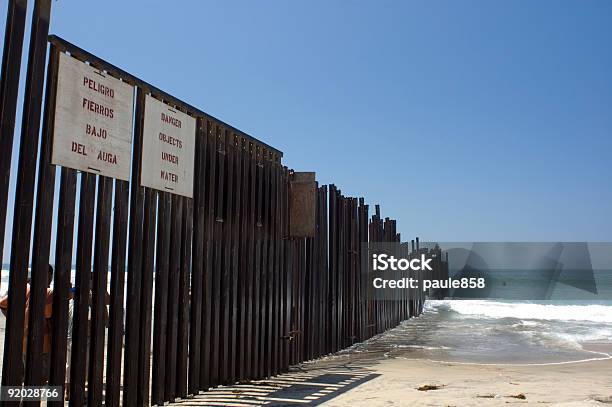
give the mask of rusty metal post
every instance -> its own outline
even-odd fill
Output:
[[[2,386],[20,385],[22,380],[23,363],[22,358],[24,328],[26,284],[30,254],[30,242],[34,203],[34,191],[43,91],[48,29],[50,20],[51,0],[37,0],[34,7],[31,32],[22,121],[14,214],[13,215],[12,242],[8,293],[9,297],[2,380]],[[15,24],[16,35],[12,45],[18,47],[22,5],[26,2],[17,2],[14,9],[8,10],[15,12],[15,18],[8,17],[10,24]],[[2,112],[3,125],[11,132],[12,102],[7,100],[6,110]],[[5,84],[7,93],[1,97],[11,98],[14,84]],[[37,379],[26,372],[26,383],[34,383]],[[11,66],[7,75],[16,80],[15,67]],[[19,64],[15,53],[8,62]],[[8,136],[3,135],[3,144],[8,144]],[[5,199],[0,195],[0,205],[4,206]],[[4,166],[10,169],[10,164]]]
[[[0,259],[3,258],[4,239],[6,222],[7,204],[15,124],[22,53],[27,7],[27,0],[9,0],[8,4],[2,63],[2,69],[0,79],[0,151],[4,152],[0,157]]]

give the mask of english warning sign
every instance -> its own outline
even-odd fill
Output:
[[[96,174],[129,181],[132,143],[134,87],[66,54],[60,52],[58,75],[52,155],[52,164],[59,165]]]
[[[193,117],[174,109],[147,94],[145,102],[145,109],[141,173],[141,185],[159,190],[189,197],[193,197],[193,183],[196,121]]]

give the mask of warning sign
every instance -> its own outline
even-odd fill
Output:
[[[64,53],[60,53],[58,75],[52,157],[52,164],[63,166],[123,180],[129,180],[132,142],[134,90],[132,86],[90,66]]]
[[[196,121],[193,117],[174,109],[147,94],[145,102],[145,109],[141,173],[141,185],[159,190],[189,197],[193,197],[193,183]]]

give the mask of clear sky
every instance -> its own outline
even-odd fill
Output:
[[[417,234],[424,240],[455,241],[612,241],[612,1],[597,1],[261,1],[107,1],[53,0],[51,31],[285,152],[284,164],[297,170],[316,171],[320,183],[335,183],[345,194],[363,196],[369,204],[381,203],[384,215],[399,219],[398,227],[406,239]],[[0,5],[0,27],[4,33],[6,0]]]

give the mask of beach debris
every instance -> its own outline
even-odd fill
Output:
[[[497,399],[501,398],[502,396],[498,394],[486,394],[484,395],[476,395],[477,398]]]
[[[257,381],[259,382],[254,382],[253,384],[258,386],[273,387],[277,388],[280,387],[277,383],[265,381]]]
[[[439,385],[425,384],[427,385],[422,385],[416,389],[419,391],[425,391],[436,390],[440,389],[444,387],[443,385]]]
[[[597,396],[592,396],[592,399],[600,403],[608,404],[612,404],[612,395],[610,396],[605,396],[595,395]]]
[[[520,394],[513,395],[503,396],[499,394],[492,394],[476,395],[477,398],[498,399],[502,398],[503,397],[520,399],[521,400],[526,400],[526,396],[522,393],[518,393]]]

